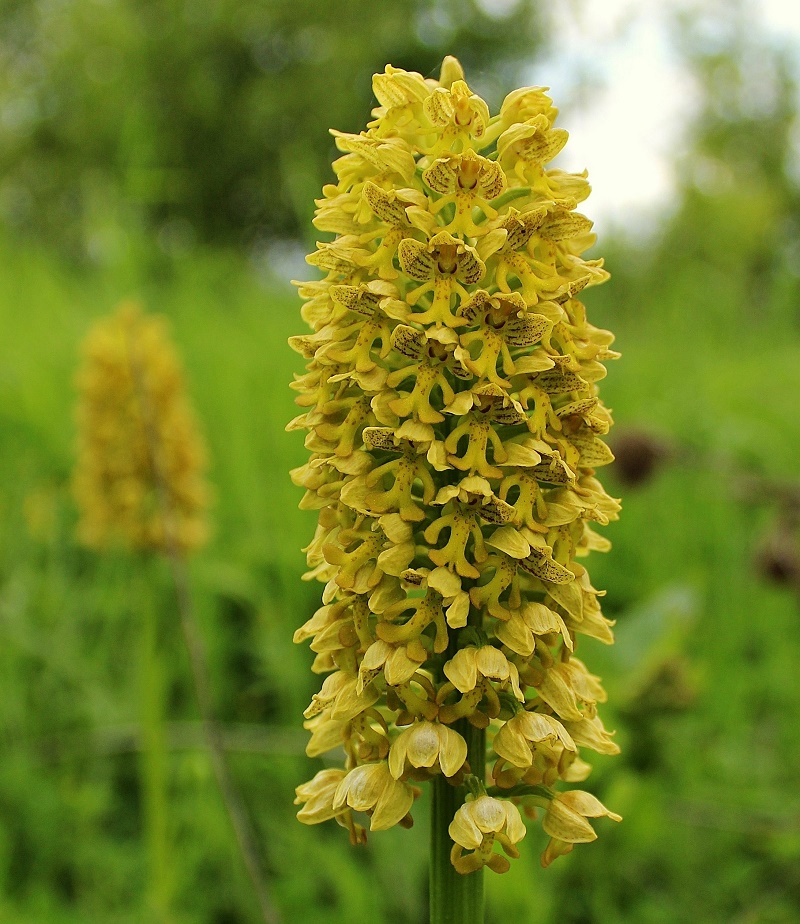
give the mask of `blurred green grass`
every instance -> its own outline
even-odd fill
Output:
[[[69,480],[73,454],[73,380],[80,340],[92,321],[128,296],[169,317],[210,450],[215,497],[213,542],[192,564],[193,583],[220,714],[233,744],[232,766],[256,823],[276,900],[288,922],[425,922],[426,804],[419,805],[415,829],[374,835],[367,850],[355,851],[335,825],[306,829],[293,819],[293,789],[319,766],[303,756],[302,711],[315,687],[308,651],[290,643],[293,630],[316,608],[320,588],[299,581],[315,518],[296,509],[300,496],[287,475],[306,456],[299,436],[282,432],[294,409],[288,383],[299,365],[285,338],[302,330],[297,301],[286,285],[265,282],[236,253],[200,250],[156,271],[145,263],[88,273],[37,250],[4,242],[0,256],[0,484],[0,737],[0,919],[27,924],[156,921],[147,908],[148,873],[139,778],[139,638],[147,605],[160,612],[160,643],[167,666],[169,884],[174,922],[248,922],[257,915],[207,760],[192,730],[196,714],[166,573],[121,555],[98,556],[75,546]],[[695,451],[636,489],[620,487],[612,467],[604,478],[624,499],[623,518],[606,531],[615,549],[588,562],[596,585],[607,589],[606,613],[618,619],[615,647],[583,644],[581,654],[610,691],[606,725],[618,728],[623,757],[597,761],[592,787],[626,821],[600,826],[600,838],[544,872],[537,867],[542,833],[532,824],[521,857],[506,877],[489,877],[487,922],[767,922],[789,924],[800,917],[800,727],[798,602],[787,590],[764,583],[756,573],[752,555],[777,513],[764,498],[740,495],[733,472],[742,468],[776,478],[797,477],[800,430],[796,401],[800,337],[779,308],[753,319],[696,286],[690,308],[680,286],[648,293],[623,280],[587,295],[590,317],[615,331],[623,357],[602,387],[619,425],[643,425]]]

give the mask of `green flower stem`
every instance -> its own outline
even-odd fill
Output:
[[[530,196],[531,192],[530,187],[515,187],[505,191],[504,193],[492,200],[492,208],[498,209],[519,198]]]
[[[135,585],[135,596],[142,610],[141,658],[140,678],[142,741],[140,769],[143,795],[143,824],[149,870],[148,897],[154,921],[163,924],[170,921],[171,887],[170,847],[168,833],[167,754],[164,712],[164,692],[165,684],[164,667],[159,641],[159,613],[144,580],[138,580]],[[146,574],[146,561],[139,559],[137,573]]]
[[[433,782],[432,831],[430,866],[430,924],[484,924],[484,903],[483,868],[467,875],[460,875],[451,864],[450,854],[453,844],[448,832],[448,828],[458,808],[464,803],[467,787],[450,785],[444,776],[440,775]],[[485,764],[485,731],[474,727],[466,720],[461,720],[453,725],[468,743],[468,758],[472,772],[482,778]]]
[[[175,511],[171,503],[162,457],[162,445],[156,430],[154,413],[145,387],[141,368],[134,360],[135,353],[131,352],[131,370],[144,421],[149,457],[155,483],[158,508],[162,519],[165,542],[164,554],[170,569],[178,612],[194,685],[194,689],[211,765],[227,811],[245,867],[255,891],[264,924],[280,924],[280,916],[271,899],[261,865],[256,836],[244,804],[230,774],[221,733],[214,712],[210,678],[203,640],[197,623],[189,579],[188,564],[176,539]]]
[[[433,781],[430,869],[429,888],[430,924],[484,924],[484,869],[465,875],[457,872],[451,862],[450,855],[453,845],[448,829],[457,810],[465,801],[468,791],[466,786],[452,786],[441,773]],[[467,757],[471,774],[483,781],[485,777],[486,751],[486,734],[484,729],[478,729],[465,718],[454,723],[453,728],[466,740],[468,751]],[[471,628],[480,630],[483,622],[482,613],[473,609],[470,614],[467,628],[451,635],[446,658],[451,659],[458,649],[461,634]]]

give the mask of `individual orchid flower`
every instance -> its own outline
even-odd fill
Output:
[[[450,859],[460,873],[470,873],[486,865],[495,872],[506,872],[510,867],[508,860],[500,854],[493,852],[494,843],[499,843],[506,855],[515,858],[520,855],[515,846],[527,833],[518,809],[513,803],[496,799],[485,794],[467,802],[459,808],[448,831],[454,843]]]

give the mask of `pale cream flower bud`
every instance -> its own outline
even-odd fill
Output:
[[[458,809],[448,831],[454,843],[451,859],[456,869],[462,873],[472,872],[485,865],[497,872],[506,872],[510,865],[506,858],[492,851],[496,840],[508,856],[515,857],[520,855],[514,845],[525,837],[526,829],[518,809],[513,803],[483,795],[467,802]],[[464,855],[463,850],[471,851]]]

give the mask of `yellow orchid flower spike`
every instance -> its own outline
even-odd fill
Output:
[[[187,396],[180,363],[170,340],[165,318],[145,314],[135,302],[123,302],[112,316],[100,319],[89,332],[83,345],[84,360],[78,375],[78,457],[72,486],[80,509],[79,538],[88,546],[101,549],[118,543],[129,548],[168,551],[171,546],[187,552],[204,545],[208,535],[208,488],[205,477],[206,450]],[[164,507],[169,511],[172,522],[165,524]]]
[[[558,788],[585,779],[591,768],[580,755],[583,748],[610,755],[618,750],[597,713],[606,693],[576,655],[582,634],[610,643],[613,636],[583,562],[588,552],[609,547],[593,528],[616,518],[620,506],[601,486],[595,471],[613,459],[603,439],[612,421],[597,392],[614,336],[589,324],[579,293],[608,278],[601,261],[580,256],[594,241],[589,220],[575,210],[590,190],[584,174],[569,174],[548,165],[568,141],[551,100],[540,87],[510,93],[497,115],[471,90],[456,59],[446,58],[439,81],[389,66],[374,78],[375,118],[361,135],[334,134],[342,156],[333,164],[337,181],[324,189],[314,224],[330,235],[307,260],[323,277],[298,284],[310,333],[290,340],[309,365],[295,383],[301,412],[289,428],[306,430],[310,461],[292,473],[306,492],[300,506],[320,511],[317,533],[307,550],[309,575],[325,583],[322,606],[295,634],[318,655],[313,669],[328,675],[306,713],[312,756],[343,749],[346,763],[297,788],[301,820],[310,824],[336,818],[358,843],[367,836],[352,815],[365,813],[372,831],[410,822],[419,783],[432,783],[436,856],[454,876],[440,872],[431,892],[433,921],[455,881],[474,878],[484,866],[504,873],[525,830],[517,804],[544,809],[544,829],[552,836],[543,863],[595,836],[586,818],[614,815],[589,794]]]

